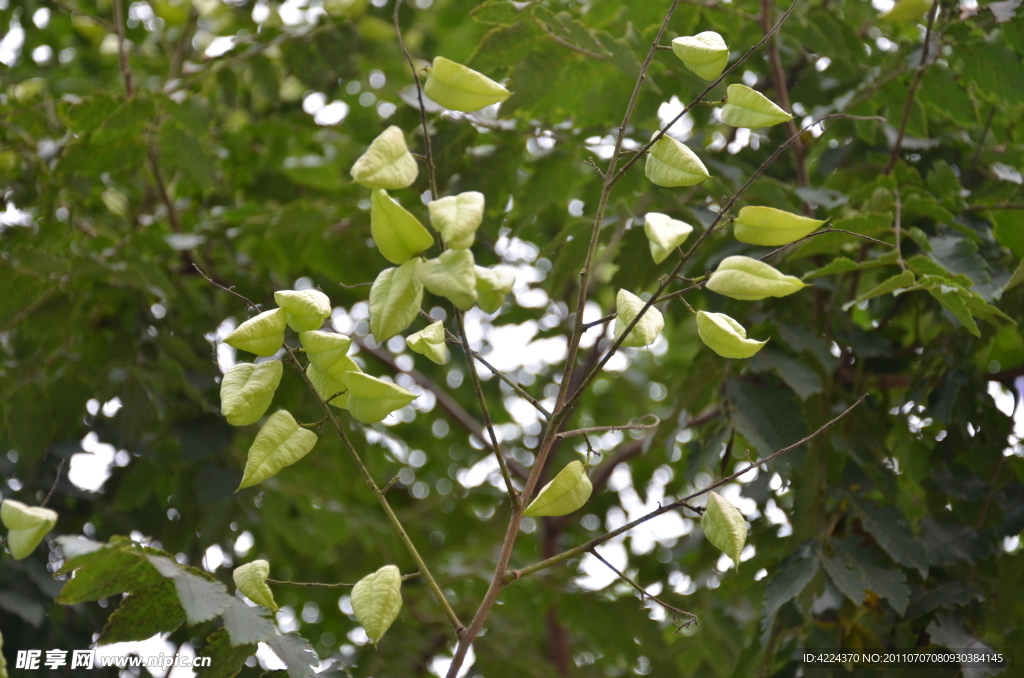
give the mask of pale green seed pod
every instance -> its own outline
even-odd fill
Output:
[[[281,308],[263,312],[241,324],[225,338],[224,342],[233,347],[265,358],[273,355],[283,346],[285,329],[287,325],[286,311]]]
[[[389,261],[399,265],[434,245],[434,239],[416,218],[382,190],[378,189],[371,194],[371,230],[372,236],[381,254]]]
[[[357,620],[363,627],[371,641],[376,645],[396,619],[402,606],[401,587],[401,577],[399,569],[393,565],[387,565],[361,579],[353,588],[351,596],[352,608]]]
[[[271,610],[277,612],[279,608],[275,601],[271,590],[266,582],[269,576],[270,570],[269,563],[265,560],[256,560],[235,568],[232,575],[237,589],[250,600]]]
[[[351,170],[353,181],[369,189],[403,189],[413,184],[418,174],[418,166],[415,159],[408,150],[403,131],[396,126],[391,126],[373,140],[364,154],[356,161]]]
[[[646,346],[654,342],[664,327],[664,318],[661,312],[652,305],[644,314],[625,340],[621,343],[621,347],[641,347]],[[644,300],[621,288],[616,297],[616,314],[615,336],[619,337],[638,314],[645,304]]]
[[[585,467],[582,462],[576,460],[569,464],[559,472],[553,480],[543,487],[524,512],[525,516],[531,517],[552,516],[563,516],[574,512],[584,506],[591,496],[593,488]]]
[[[753,129],[772,126],[792,120],[793,116],[782,109],[762,94],[744,85],[732,84],[727,89],[727,102],[721,110],[721,118],[724,123],[734,127],[740,127]]]
[[[335,372],[318,370],[312,363],[307,365],[306,374],[318,395],[332,406],[341,409],[346,409],[348,401],[348,373],[362,371],[351,359],[346,357],[344,362],[340,361],[334,365]],[[344,366],[347,370],[341,371]]]
[[[472,112],[506,100],[512,94],[505,87],[480,73],[463,65],[438,56],[434,60],[423,87],[424,94],[439,105],[451,110],[466,112]]]
[[[500,309],[506,296],[511,292],[515,282],[515,273],[507,269],[487,268],[479,266],[475,266],[477,301],[478,306],[487,313],[495,313]]]
[[[749,244],[775,247],[789,244],[810,234],[827,222],[813,219],[774,208],[758,206],[750,206],[740,209],[734,224],[734,236],[741,242]]]
[[[934,4],[934,0],[900,0],[888,11],[879,16],[879,18],[897,23],[908,23],[919,19],[931,10]]]
[[[665,214],[650,212],[645,215],[645,233],[648,239],[653,260],[658,265],[670,256],[673,251],[683,243],[694,230],[692,226],[682,221],[673,219]]]
[[[445,342],[445,330],[442,321],[437,321],[423,329],[406,337],[406,343],[412,351],[425,356],[433,362],[439,364],[444,364],[448,359],[448,353]]]
[[[317,442],[317,435],[310,430],[300,427],[290,413],[285,410],[279,410],[269,417],[257,435],[249,450],[242,480],[237,491],[256,484],[277,474],[281,469],[297,462],[309,453]]]
[[[349,370],[348,363],[351,362],[347,355],[351,344],[351,339],[347,336],[339,333],[320,331],[309,331],[300,333],[299,338],[303,349],[310,363],[320,371],[333,372],[336,365],[340,365],[339,375]]]
[[[370,328],[376,341],[381,344],[404,330],[415,320],[422,305],[423,286],[417,275],[417,270],[420,263],[419,259],[410,259],[397,268],[386,269],[379,274],[372,285],[369,298]]]
[[[431,224],[440,235],[446,246],[453,249],[467,249],[473,245],[476,232],[482,222],[485,204],[485,199],[482,193],[472,191],[431,201],[428,205]]]
[[[476,268],[472,252],[468,250],[455,250],[449,249],[434,259],[418,261],[416,275],[426,288],[433,294],[447,298],[458,308],[464,311],[470,309],[476,302],[478,297],[476,289]]]
[[[273,360],[257,364],[239,363],[230,368],[223,376],[220,389],[221,405],[221,412],[230,425],[243,426],[255,423],[264,415],[271,403],[283,373],[283,367],[281,361]]]
[[[0,521],[8,529],[7,544],[12,556],[16,560],[21,560],[29,556],[55,526],[58,519],[58,512],[42,507],[30,507],[16,500],[6,499],[0,505]]]
[[[664,135],[657,140],[648,152],[645,167],[645,174],[652,183],[665,187],[677,187],[694,186],[712,177],[698,156],[684,144],[671,137]]]
[[[324,319],[331,315],[332,310],[330,300],[324,293],[314,289],[300,291],[288,290],[275,292],[275,302],[286,311],[286,320],[289,327],[296,332],[312,331],[320,328],[323,324]]]
[[[728,63],[729,55],[729,49],[721,35],[712,31],[706,31],[693,36],[678,37],[671,41],[671,46],[674,54],[683,62],[684,66],[704,80],[713,81],[722,73]]]
[[[389,414],[411,403],[417,397],[407,390],[391,382],[387,382],[362,373],[352,372],[348,374],[348,397],[347,408],[354,419],[367,425],[381,421]]]
[[[731,503],[715,492],[711,492],[706,505],[706,509],[701,518],[701,526],[708,540],[732,559],[738,569],[740,562],[740,556],[746,541],[747,529],[745,518]]]
[[[759,300],[769,297],[784,297],[797,292],[807,286],[798,278],[784,274],[764,262],[746,256],[730,256],[722,261],[706,283],[706,288],[719,294],[738,300]]]
[[[724,314],[698,311],[696,320],[699,338],[720,357],[735,359],[743,359],[751,357],[759,351],[767,342],[748,339],[745,328],[732,318]]]

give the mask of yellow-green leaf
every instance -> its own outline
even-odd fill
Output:
[[[275,292],[275,302],[285,311],[287,324],[294,332],[301,332],[319,329],[323,324],[324,319],[331,315],[332,309],[330,301],[326,294],[314,289],[300,291],[288,290]]]
[[[732,318],[724,314],[699,311],[696,318],[699,338],[710,348],[720,356],[725,358],[742,359],[749,358],[758,352],[767,342],[748,339],[745,328]]]
[[[412,351],[425,356],[433,362],[440,364],[446,363],[448,356],[448,352],[445,343],[445,330],[442,321],[437,321],[423,329],[406,337],[406,343]]]
[[[747,533],[746,521],[742,514],[729,502],[717,493],[711,491],[701,521],[701,527],[708,540],[733,560],[737,569],[740,563],[740,556],[746,541]]]
[[[512,94],[505,87],[480,73],[463,65],[438,56],[434,60],[423,87],[424,94],[438,104],[451,110],[466,112],[472,112],[493,104],[505,101]]]
[[[56,524],[58,517],[57,512],[43,507],[30,507],[16,500],[6,499],[0,505],[0,521],[8,529],[7,544],[12,556],[16,560],[21,560],[29,556],[42,541],[46,534],[50,532]]]
[[[747,86],[738,84],[731,84],[727,89],[727,102],[721,110],[721,118],[723,122],[731,126],[755,129],[775,125],[789,121],[794,117],[763,95]]]
[[[477,302],[478,306],[487,313],[495,313],[501,308],[505,298],[511,291],[515,282],[515,274],[511,270],[490,268],[475,266],[476,288],[478,297]]]
[[[477,302],[476,273],[473,255],[470,250],[459,250],[449,249],[434,259],[418,261],[416,275],[426,288],[433,294],[447,298],[457,307],[465,312]]]
[[[650,212],[645,215],[645,233],[648,239],[653,260],[657,264],[662,263],[678,247],[684,242],[693,231],[693,227],[685,222],[674,219],[665,214]]]
[[[416,319],[422,303],[423,286],[416,274],[419,260],[412,259],[395,268],[385,269],[378,275],[371,288],[369,299],[370,327],[376,341],[381,344],[404,330]]]
[[[621,345],[623,347],[641,347],[646,346],[654,342],[664,327],[664,318],[661,312],[652,305],[640,319]],[[619,289],[616,300],[616,314],[615,336],[619,337],[638,314],[645,304],[643,300],[624,289]]]
[[[553,480],[543,487],[524,512],[525,516],[533,517],[548,516],[562,516],[574,512],[586,504],[590,497],[593,489],[585,467],[582,462],[576,460],[569,464],[557,474]]]
[[[365,424],[375,423],[383,420],[388,414],[405,406],[412,402],[416,396],[400,386],[359,372],[351,372],[348,376],[348,397],[347,408],[352,416],[358,421]]]
[[[284,342],[284,335],[287,324],[286,311],[281,308],[263,312],[241,324],[225,338],[223,342],[237,349],[249,352],[259,356],[266,357],[272,356],[280,349]]]
[[[361,579],[353,588],[351,598],[352,607],[357,620],[361,624],[374,645],[380,640],[396,619],[402,606],[401,587],[401,577],[399,569],[393,565],[387,565]]]
[[[698,156],[684,144],[673,138],[666,135],[658,139],[648,152],[645,167],[645,174],[654,184],[665,187],[680,187],[696,185],[710,178],[708,171]]]
[[[893,293],[899,290],[910,287],[916,283],[916,275],[912,271],[906,270],[887,279],[843,306],[844,312],[857,303],[881,296],[887,294]]]
[[[333,366],[333,371],[321,371],[311,363],[307,365],[306,373],[318,395],[330,405],[340,409],[346,409],[348,400],[348,373],[361,371],[358,366],[349,358],[345,357],[344,361],[340,361]]]
[[[706,284],[707,289],[731,298],[741,300],[759,300],[769,297],[784,297],[794,293],[807,286],[798,278],[784,274],[768,264],[746,256],[733,256],[723,259]]]
[[[398,126],[391,126],[372,141],[365,153],[356,161],[351,170],[351,174],[355,182],[371,189],[401,189],[410,186],[418,176],[418,166],[415,159],[408,150],[403,132]]]
[[[973,316],[967,302],[969,295],[966,290],[948,286],[940,286],[937,288],[933,287],[928,289],[929,293],[947,310],[973,335],[980,338],[981,333]]]
[[[221,405],[221,413],[232,426],[243,426],[255,423],[263,416],[270,405],[283,373],[283,367],[281,361],[273,360],[257,364],[239,363],[230,368],[223,376],[220,389]]]
[[[440,235],[446,246],[455,249],[466,249],[474,245],[475,233],[482,221],[485,204],[485,199],[482,193],[472,191],[431,201],[428,205],[431,224]]]
[[[387,194],[384,190],[378,189],[371,194],[371,230],[372,236],[381,254],[390,262],[400,265],[415,255],[431,247],[434,243],[433,238],[417,219]]]
[[[734,224],[734,236],[742,243],[765,246],[779,246],[788,244],[809,235],[827,221],[813,219],[774,208],[758,206],[748,206],[740,210]]]
[[[299,338],[303,349],[310,363],[321,371],[334,373],[339,377],[345,372],[349,371],[351,361],[347,355],[352,340],[347,336],[339,333],[322,331],[308,331],[300,333]],[[335,370],[336,364],[341,369]]]
[[[933,6],[935,0],[899,0],[889,11],[880,15],[879,18],[897,23],[908,23],[916,20],[925,15]]]
[[[257,435],[249,450],[247,460],[239,490],[256,484],[276,474],[283,468],[297,462],[310,452],[317,442],[317,435],[309,430],[299,426],[291,414],[285,410],[279,410],[270,416]]]
[[[275,612],[279,609],[273,597],[272,591],[266,583],[270,571],[269,562],[261,559],[240,566],[233,571],[233,579],[238,590],[250,600]]]
[[[721,35],[712,31],[706,31],[693,36],[686,36],[675,38],[671,43],[672,51],[683,62],[684,66],[705,80],[711,81],[716,79],[723,71],[728,63],[729,49]]]

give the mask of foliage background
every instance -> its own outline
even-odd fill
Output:
[[[409,75],[390,26],[389,2],[136,2],[125,8],[136,96],[126,102],[115,38],[85,13],[114,22],[111,0],[65,3],[0,0],[0,185],[7,208],[0,221],[0,470],[3,496],[38,504],[62,460],[85,469],[87,453],[112,465],[101,492],[87,491],[62,476],[51,504],[62,515],[55,534],[134,535],[197,563],[222,564],[213,574],[228,583],[231,563],[268,558],[278,579],[351,582],[385,563],[412,564],[336,439],[324,434],[314,454],[259,487],[233,494],[255,426],[232,430],[218,415],[217,379],[234,352],[214,343],[246,309],[193,273],[193,261],[255,301],[268,304],[273,290],[316,283],[332,296],[337,329],[366,335],[365,287],[386,264],[371,244],[367,192],[348,182],[347,168],[381,130],[393,123],[418,139]],[[688,297],[694,307],[727,312],[770,345],[754,361],[726,362],[703,347],[683,306],[669,304],[664,340],[651,351],[630,351],[596,385],[567,426],[620,423],[652,411],[664,422],[652,435],[602,438],[604,455],[626,463],[580,515],[540,523],[518,543],[512,565],[522,566],[590,539],[638,510],[729,472],[747,458],[786,446],[831,418],[866,390],[872,396],[844,422],[740,487],[754,554],[736,573],[686,520],[609,546],[618,563],[702,620],[682,634],[620,583],[586,591],[573,562],[508,587],[476,646],[475,675],[794,675],[793,650],[812,647],[1024,646],[1023,584],[1024,464],[1012,420],[1024,358],[1020,329],[984,310],[974,333],[924,290],[843,306],[899,270],[892,264],[813,279],[813,287],[791,298],[746,304],[699,292]],[[921,60],[922,25],[881,23],[876,7],[860,0],[804,0],[780,32],[779,53],[796,119],[839,111],[883,116],[888,123],[839,121],[804,137],[807,183],[789,152],[747,191],[742,201],[846,220],[847,227],[894,242],[895,188],[901,193],[902,256],[1021,320],[1023,287],[1004,290],[1024,253],[1021,171],[1024,167],[1024,21],[1014,3],[943,5],[935,26],[938,54],[907,99]],[[446,56],[508,81],[515,94],[495,116],[432,115],[435,157],[444,194],[479,189],[489,202],[476,260],[518,267],[516,298],[495,318],[470,316],[471,335],[537,397],[551,397],[601,178],[584,163],[610,141],[666,2],[523,2],[419,1],[401,14],[406,40],[416,57]],[[449,388],[451,403],[432,397],[355,437],[378,481],[401,475],[389,496],[462,617],[470,617],[486,586],[509,506],[470,433],[479,415],[460,355],[438,368],[395,344],[358,354],[370,373],[394,375],[396,365]],[[652,291],[662,270],[651,265],[638,218],[651,209],[706,226],[719,206],[788,135],[784,125],[749,136],[714,121],[712,107],[697,107],[686,136],[716,178],[693,189],[657,189],[635,167],[616,187],[603,228],[593,318],[613,308],[616,288]],[[454,640],[424,585],[409,582],[402,615],[378,649],[361,644],[356,622],[339,608],[339,592],[277,588],[281,627],[295,629],[356,676],[424,676]],[[59,551],[53,543],[23,562],[0,562],[0,629],[9,661],[20,648],[86,648],[118,602],[57,606]],[[681,4],[666,37],[719,30],[738,55],[764,35],[758,16],[771,2]],[[678,101],[688,102],[705,86],[666,51],[657,56],[628,135],[643,144]],[[509,391],[490,378],[484,387],[514,459],[528,466],[539,427]],[[799,276],[842,256],[868,262],[887,251],[848,237],[824,236],[790,251],[776,266]],[[725,256],[752,249],[717,233],[685,271],[698,276]],[[766,52],[760,51],[734,76],[781,101]],[[274,401],[307,421],[318,418],[315,403],[289,374]],[[893,173],[882,173],[907,106],[906,141]],[[179,628],[170,640],[200,647],[211,628]],[[399,197],[408,207],[427,186],[424,175]],[[566,443],[555,456],[555,469],[578,454]]]

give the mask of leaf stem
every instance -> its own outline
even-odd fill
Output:
[[[555,438],[560,440],[571,437],[583,435],[584,436],[592,433],[609,431],[650,429],[657,428],[661,422],[660,418],[652,413],[643,416],[638,421],[648,418],[652,418],[654,422],[650,424],[631,423],[623,425],[599,426],[585,428],[567,431],[556,434]]]
[[[690,617],[687,621],[682,623],[676,622],[677,630],[688,628],[690,624],[699,624],[697,615],[677,608],[665,602],[659,598],[649,593],[638,584],[615,567],[599,554],[595,547],[588,552],[591,554],[616,574],[620,578],[634,588],[638,592],[642,602],[649,599],[657,603],[673,614],[673,617]]]
[[[433,158],[432,148],[421,80],[410,53],[407,48],[400,27],[399,20],[400,0],[394,0],[393,22],[399,45],[403,55],[408,63],[415,83],[421,125],[424,139],[425,161],[427,166],[429,187],[431,192],[431,200],[437,200],[439,196],[436,179],[436,169]]]
[[[309,588],[323,588],[330,589],[353,588],[356,584],[348,583],[330,583],[308,582],[297,582],[286,580],[282,580],[266,579],[267,584],[286,586]],[[422,576],[420,572],[416,572],[400,576],[402,581],[407,581],[418,578]]]

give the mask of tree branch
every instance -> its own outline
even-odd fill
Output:
[[[285,580],[280,580],[266,579],[267,584],[295,587],[312,588],[324,588],[329,589],[352,588],[357,584],[343,583],[334,583],[302,582],[297,582]],[[400,576],[402,581],[407,581],[421,577],[421,573],[416,572]]]
[[[915,95],[925,69],[928,56],[933,25],[940,7],[940,3],[935,2],[929,14],[926,31],[922,45],[921,58],[913,79],[907,93],[897,137],[894,143],[888,163],[882,174],[888,175],[893,169],[898,160]]]
[[[134,93],[134,85],[126,50],[125,25],[123,13],[123,0],[114,0],[115,18],[115,25],[118,42],[118,53],[119,65],[125,84],[126,93],[130,98]]]
[[[771,27],[771,20],[774,12],[775,0],[761,0],[761,14],[760,18],[762,29],[766,35],[774,34],[767,44],[768,55],[772,73],[772,78],[776,92],[779,106],[787,112],[792,112],[785,71],[782,62],[779,47],[780,33]],[[792,146],[793,159],[796,172],[797,183],[801,185],[809,185],[803,141],[798,138]],[[791,136],[797,134],[798,130],[794,120],[790,119],[786,124]]]
[[[399,23],[399,11],[402,3],[398,0],[394,2],[393,23],[401,51],[409,65],[415,83],[419,108],[420,120],[424,139],[425,151],[425,160],[428,172],[428,180],[431,193],[431,200],[436,200],[440,197],[438,192],[436,180],[436,170],[433,159],[432,149],[421,81],[411,55],[405,44]]]
[[[599,432],[623,430],[640,430],[657,428],[661,422],[660,418],[653,414],[647,414],[640,418],[638,421],[648,418],[653,418],[654,422],[650,424],[633,423],[622,425],[598,426],[579,429],[558,433],[555,437],[560,440],[566,438]]]
[[[649,599],[657,603],[667,610],[672,613],[677,631],[688,628],[691,623],[696,623],[699,627],[699,623],[697,615],[677,608],[665,602],[659,598],[649,593],[634,581],[616,568],[598,553],[596,548],[589,551],[596,558],[615,573],[618,577],[632,586],[639,594],[642,602]],[[690,617],[687,621],[680,623],[677,617]]]

